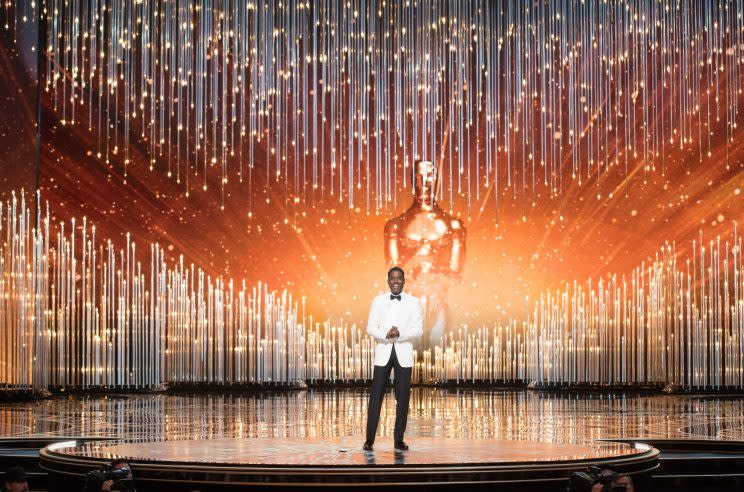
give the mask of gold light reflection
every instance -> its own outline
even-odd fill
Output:
[[[159,244],[149,244],[150,261],[140,261],[135,243],[127,236],[126,247],[117,251],[112,241],[99,241],[88,221],[52,224],[48,205],[43,216],[40,198],[37,194],[38,229],[31,227],[31,214],[24,197],[14,197],[0,208],[0,232],[5,238],[0,248],[0,315],[7,329],[0,331],[0,387],[7,390],[107,387],[148,388],[170,383],[242,384],[246,383],[345,382],[371,379],[373,342],[363,326],[316,319],[289,291],[270,291],[264,283],[249,287],[245,281],[211,277],[193,266],[167,262]],[[417,382],[544,382],[548,384],[677,384],[689,388],[744,388],[744,284],[740,238],[735,228],[733,237],[705,242],[702,237],[692,243],[694,254],[683,261],[671,243],[662,247],[653,261],[645,262],[626,277],[613,275],[593,281],[566,283],[564,289],[542,293],[530,306],[524,319],[514,319],[503,325],[471,327],[465,325],[446,335],[442,345],[418,354],[413,378]]]
[[[267,393],[191,395],[111,395],[104,397],[65,397],[37,402],[9,403],[0,408],[0,433],[5,436],[77,436],[140,440],[167,440],[274,437],[323,439],[363,435],[368,396],[366,392],[354,390],[308,390]],[[567,392],[549,393],[520,390],[447,390],[419,387],[412,390],[407,435],[472,439],[506,439],[569,443],[585,443],[597,439],[634,438],[743,440],[744,434],[740,423],[744,415],[744,399],[681,395],[584,395]],[[395,417],[394,398],[386,398],[382,410],[379,432],[381,436],[392,437]]]
[[[660,2],[555,0],[534,2],[420,1],[373,1],[361,12],[355,2],[333,1],[313,5],[303,1],[265,2],[226,0],[128,0],[121,2],[82,0],[43,0],[38,3],[10,1],[2,5],[6,30],[41,13],[46,23],[44,88],[62,125],[78,125],[96,135],[98,160],[125,168],[135,164],[166,174],[182,186],[184,193],[205,190],[224,206],[228,182],[250,188],[282,183],[286,202],[306,204],[325,199],[375,212],[392,208],[413,162],[432,159],[442,168],[441,202],[465,199],[468,209],[476,210],[492,188],[528,196],[540,189],[555,197],[572,185],[590,185],[608,175],[628,176],[631,169],[663,173],[675,151],[695,156],[701,165],[717,164],[711,152],[722,134],[726,146],[735,141],[739,123],[744,39],[743,8],[739,0]],[[218,171],[219,179],[208,187],[208,170]],[[140,147],[147,154],[136,163]]]

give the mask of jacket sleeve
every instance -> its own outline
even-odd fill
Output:
[[[392,341],[385,338],[387,333],[380,325],[380,317],[379,308],[373,299],[370,311],[367,326],[367,334],[373,337],[378,343],[389,343]]]
[[[423,334],[423,310],[420,302],[417,298],[412,308],[411,320],[405,330],[400,330],[400,335],[396,341],[401,342],[409,341],[422,336]]]

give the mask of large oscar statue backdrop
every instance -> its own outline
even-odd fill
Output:
[[[413,168],[413,203],[406,211],[385,223],[385,259],[388,266],[401,266],[406,273],[408,289],[424,303],[424,334],[419,343],[420,347],[430,349],[440,344],[447,331],[452,329],[448,295],[449,289],[461,282],[465,258],[466,244],[466,228],[461,220],[445,212],[436,201],[436,172],[432,162],[420,161]]]

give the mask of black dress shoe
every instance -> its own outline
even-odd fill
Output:
[[[366,441],[363,446],[363,450],[366,451],[373,451],[373,443]]]
[[[394,449],[401,451],[405,451],[409,450],[409,446],[403,441],[402,440],[400,441],[396,441],[394,445]]]

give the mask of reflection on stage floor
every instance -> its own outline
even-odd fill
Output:
[[[366,390],[315,390],[230,394],[153,394],[57,397],[42,401],[5,403],[0,408],[0,435],[8,437],[59,437],[63,436],[98,437],[148,441],[278,437],[323,440],[334,438],[356,438],[360,446],[365,426],[367,399]],[[406,437],[413,445],[418,438],[479,439],[501,439],[584,445],[595,440],[619,438],[744,440],[744,396],[634,395],[599,395],[558,392],[545,393],[522,390],[452,390],[421,387],[413,389]],[[395,413],[394,398],[390,392],[384,402],[378,433],[384,439],[392,436]]]

